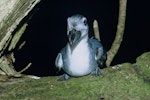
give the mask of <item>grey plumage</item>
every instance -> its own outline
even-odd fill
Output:
[[[63,69],[65,73],[63,76],[58,79],[59,80],[66,80],[70,78],[71,77],[77,77],[84,76],[89,74],[93,75],[98,76],[101,74],[100,68],[103,67],[104,64],[106,60],[106,53],[101,43],[101,42],[94,38],[90,38],[88,37],[88,33],[89,29],[86,17],[85,17],[81,15],[73,15],[67,19],[67,34],[69,42],[67,44],[60,52],[57,56],[55,62],[56,67],[60,69]]]

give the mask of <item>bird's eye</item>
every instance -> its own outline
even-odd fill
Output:
[[[87,19],[84,18],[83,21],[84,25],[87,25]]]

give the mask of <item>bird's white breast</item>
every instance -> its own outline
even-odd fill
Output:
[[[69,66],[70,64],[69,68],[70,72],[74,75],[72,76],[80,76],[85,75],[90,73],[89,62],[90,62],[89,59],[89,54],[90,54],[87,41],[83,41],[85,40],[82,41],[76,46],[72,52],[71,53],[71,49],[69,49],[69,64],[70,62]]]

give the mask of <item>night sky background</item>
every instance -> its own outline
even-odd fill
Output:
[[[108,51],[115,36],[118,17],[119,0],[42,0],[35,8],[30,15],[35,13],[32,17],[28,22],[28,26],[23,36],[20,41],[20,43],[26,39],[26,45],[19,51],[15,51],[16,64],[15,62],[16,70],[18,71],[25,67],[29,62],[32,62],[32,66],[23,73],[28,74],[32,74],[40,76],[58,75],[57,70],[54,65],[55,59],[58,53],[66,44],[68,40],[66,35],[67,31],[67,18],[75,14],[81,14],[87,17],[90,29],[90,38],[93,34],[93,30],[92,25],[94,19],[97,19],[99,24],[100,30],[101,41],[105,49]],[[150,7],[148,1],[134,0],[128,0],[127,7],[127,11],[126,26],[123,41],[119,50],[112,64],[113,65],[122,63],[126,62],[135,63],[137,57],[143,53],[150,51],[150,35],[149,37],[150,31]]]

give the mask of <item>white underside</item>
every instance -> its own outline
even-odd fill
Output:
[[[69,64],[70,62],[69,66],[70,64],[69,69],[70,71],[73,76],[80,76],[89,74],[91,72],[89,66],[89,61],[90,63],[89,58],[89,53],[88,44],[86,40],[82,40],[75,48],[71,53],[71,51],[70,47],[68,44],[69,55],[68,53],[69,57],[68,55],[69,59]]]

